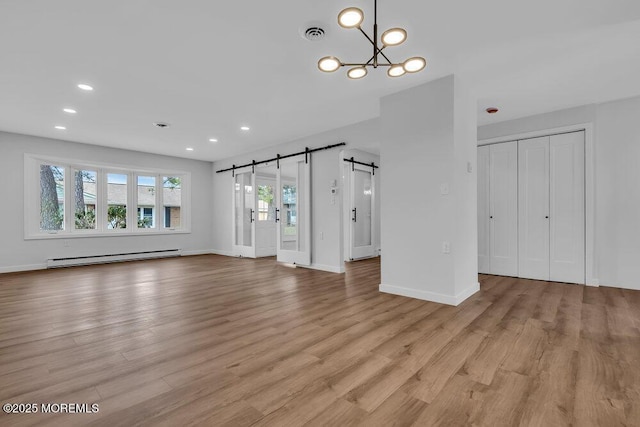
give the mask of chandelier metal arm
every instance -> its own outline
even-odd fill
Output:
[[[357,28],[360,30],[360,31],[368,40],[375,48],[377,48],[376,44],[368,34],[360,27]]]
[[[380,49],[378,49],[379,54],[381,54],[391,65],[392,61],[381,51],[386,47],[384,46]]]
[[[373,67],[375,66],[371,63],[341,63],[340,66],[345,67],[345,66],[364,67]],[[396,65],[402,65],[402,63],[392,64],[394,63],[378,63],[378,65],[376,66],[383,67],[388,67]]]
[[[360,31],[367,39],[372,45],[374,48],[374,55],[370,61],[367,61],[367,63],[371,61],[372,59],[374,62],[374,67],[378,65],[377,62],[377,58],[378,54],[382,55],[389,63],[393,62],[384,54],[383,49],[387,46],[383,46],[382,48],[378,47],[377,43],[372,40],[364,30],[360,27],[357,27]],[[374,27],[374,33],[377,32],[377,23]]]

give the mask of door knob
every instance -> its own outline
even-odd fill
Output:
[[[549,219],[549,216],[545,216],[546,219]]]

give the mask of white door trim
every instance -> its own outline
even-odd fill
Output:
[[[585,132],[585,247],[586,258],[585,263],[586,270],[585,274],[587,286],[599,286],[597,263],[596,264],[597,253],[595,237],[595,204],[596,200],[595,185],[595,152],[594,129],[593,123],[581,123],[572,125],[503,136],[481,140],[478,140],[478,146],[500,143],[552,135],[556,134],[583,131]]]

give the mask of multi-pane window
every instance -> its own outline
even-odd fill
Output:
[[[181,209],[182,201],[181,197],[182,189],[182,181],[181,177],[173,176],[165,176],[162,178],[163,182],[163,203],[165,215],[164,216],[164,228],[179,228],[181,224]]]
[[[40,192],[40,230],[45,231],[53,231],[64,230],[65,226],[65,208],[64,204],[65,198],[65,168],[61,166],[57,166],[48,164],[40,164],[39,172]]]
[[[29,178],[26,184],[25,205],[26,215],[25,234],[26,238],[101,235],[159,232],[188,232],[188,193],[189,173],[165,173],[154,171],[133,170],[115,166],[82,164],[53,161],[27,156],[25,163]]]
[[[127,175],[118,173],[107,173],[107,229],[127,229],[127,198],[128,194],[127,189]]]
[[[137,205],[138,216],[137,227],[140,228],[152,229],[156,227],[155,219],[156,193],[156,176],[137,176]]]
[[[75,230],[95,230],[97,225],[96,221],[97,193],[97,172],[93,170],[74,170],[74,184],[73,188],[74,198],[74,208],[73,206]]]

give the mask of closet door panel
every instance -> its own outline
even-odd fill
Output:
[[[490,146],[483,146],[478,148],[477,162],[478,198],[478,272],[487,274],[491,273],[490,264],[490,240],[489,235],[490,231],[489,222],[490,211],[489,176]]]
[[[549,280],[549,137],[542,137],[518,142],[518,165],[519,245],[519,277],[543,280]]]
[[[550,280],[554,281],[574,283],[585,283],[585,218],[584,157],[584,132],[572,133],[552,136],[550,142]]]
[[[490,201],[490,264],[492,274],[514,276],[518,276],[518,236],[517,217],[518,213],[517,194],[518,189],[517,182],[517,141],[490,146],[490,181],[489,185]]]

